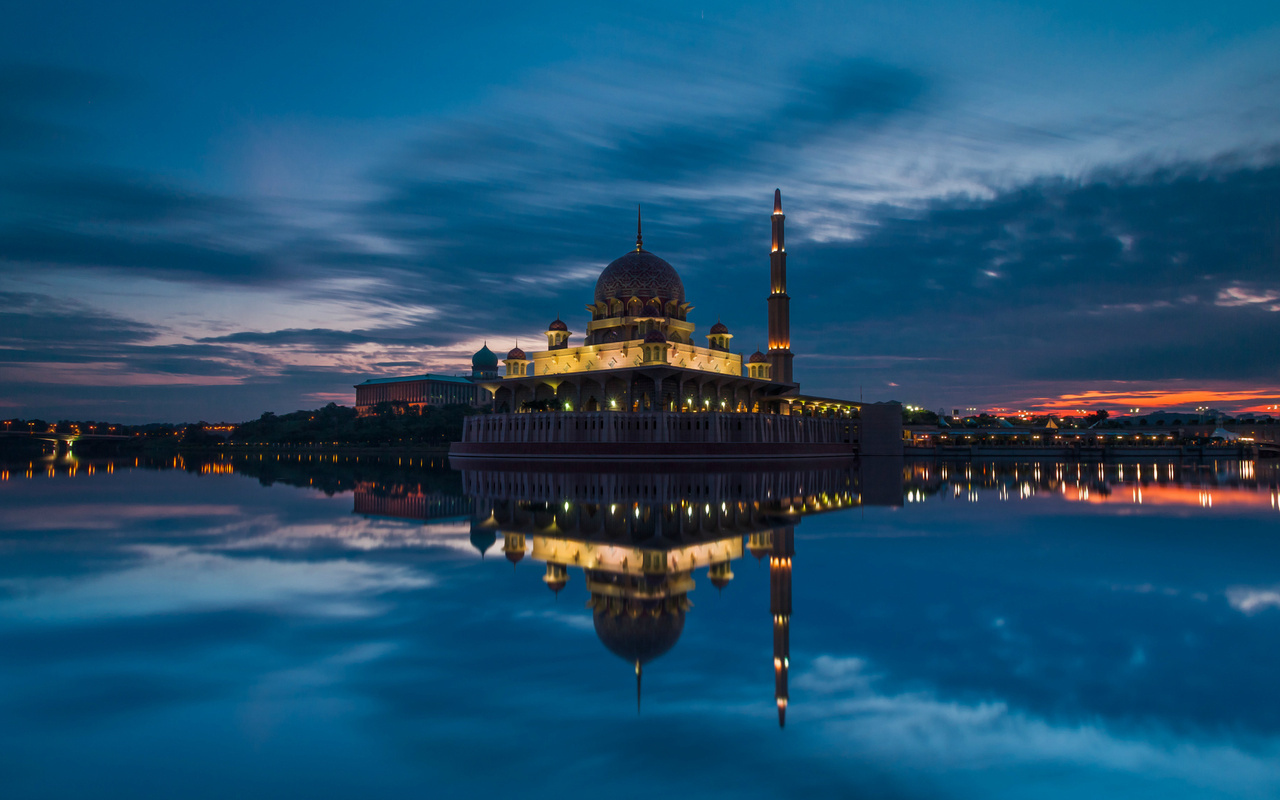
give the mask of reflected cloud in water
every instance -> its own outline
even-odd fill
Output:
[[[1168,796],[1267,797],[1280,790],[1280,703],[1271,672],[1280,649],[1276,466],[1272,463],[881,462],[700,472],[508,467],[451,471],[429,458],[277,454],[10,464],[0,477],[0,745],[0,779],[24,793],[160,795],[177,784],[174,769],[143,783],[146,764],[181,763],[223,793],[256,781],[301,787],[314,796],[443,787],[446,793],[559,794],[556,785],[645,761],[664,774],[635,775],[618,794],[652,794],[678,776],[689,794],[921,796],[1124,796],[1157,790]],[[83,773],[53,770],[52,752],[83,762]]]

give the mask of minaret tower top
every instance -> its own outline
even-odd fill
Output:
[[[768,301],[768,326],[769,346],[768,359],[771,365],[771,377],[774,382],[794,383],[792,369],[793,355],[790,350],[789,309],[789,298],[786,286],[786,256],[784,232],[785,216],[782,211],[780,189],[775,189],[774,210],[771,218],[772,230],[772,240],[770,256],[771,276],[771,291]]]

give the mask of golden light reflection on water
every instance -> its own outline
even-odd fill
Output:
[[[1275,461],[1243,460],[1129,462],[1125,463],[1044,461],[1002,462],[966,462],[910,461],[903,463],[901,503],[913,504],[948,499],[977,503],[986,493],[1002,503],[1048,497],[1098,506],[1268,509],[1280,512],[1280,465]],[[337,468],[337,475],[374,466],[403,470],[439,470],[447,467],[447,460],[439,456],[277,452],[178,454],[160,457],[90,458],[70,454],[7,465],[0,469],[0,483],[41,478],[83,480],[115,475],[118,469],[180,470],[208,477],[247,474],[250,478],[271,464],[302,470],[297,485],[332,491],[350,491],[351,483],[342,479],[337,486],[320,472]],[[855,491],[797,499],[792,511],[860,506],[861,498]]]
[[[1218,460],[1201,463],[1195,461],[1119,463],[1015,462],[958,463],[914,462],[904,465],[904,503],[921,503],[933,498],[978,502],[984,493],[992,493],[998,501],[1027,500],[1047,494],[1069,502],[1103,506],[1140,506],[1197,508],[1207,510],[1224,507],[1280,510],[1280,464],[1274,461]]]

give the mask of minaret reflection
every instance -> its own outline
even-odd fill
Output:
[[[773,619],[775,688],[775,698],[778,711],[779,727],[785,727],[785,717],[788,701],[788,680],[790,641],[792,557],[794,553],[794,526],[788,525],[774,531],[770,559],[770,606]]]

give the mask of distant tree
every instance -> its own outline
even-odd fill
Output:
[[[903,424],[920,425],[937,424],[939,417],[937,413],[929,410],[923,409],[908,410],[904,407],[902,414]]]

